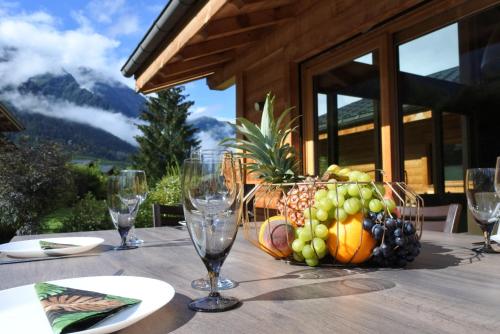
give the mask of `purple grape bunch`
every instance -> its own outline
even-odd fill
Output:
[[[377,242],[377,246],[373,248],[371,260],[375,265],[383,267],[402,267],[406,266],[408,262],[412,262],[420,253],[421,244],[418,239],[415,226],[410,221],[399,218],[389,216],[383,213],[378,213],[370,212],[364,219],[363,224],[363,228],[370,233]]]

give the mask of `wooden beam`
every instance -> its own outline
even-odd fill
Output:
[[[194,70],[178,74],[170,75],[166,75],[160,72],[151,80],[145,86],[140,89],[136,87],[137,91],[147,94],[165,89],[185,83],[206,77],[212,74],[220,68],[217,64],[213,66]]]
[[[404,180],[403,169],[401,157],[401,141],[400,134],[401,120],[398,103],[396,79],[396,56],[394,52],[392,35],[386,34],[381,37],[380,41],[381,45],[380,50],[380,60],[379,64],[380,70],[380,130],[382,163],[382,170],[384,170],[384,181],[397,181]]]
[[[217,80],[223,81],[240,70],[246,68],[274,50],[281,47],[285,47],[289,58],[297,62],[303,61],[310,57],[355,35],[369,30],[375,22],[380,22],[407,9],[423,1],[421,0],[382,1],[362,0],[355,1],[347,0],[334,1],[328,0],[310,1],[302,0],[297,2],[297,16],[295,20],[284,25],[281,29],[277,29],[264,37],[255,49],[225,66],[217,76]],[[321,33],[312,34],[312,30]],[[214,79],[213,84],[218,85]],[[363,8],[371,10],[359,10]]]
[[[210,89],[221,90],[225,89],[225,83],[229,80],[235,76],[226,77],[224,71],[219,71],[207,78],[207,83]],[[262,57],[258,60],[243,70],[249,71],[265,62],[270,58],[274,57],[277,53],[281,53],[285,50],[283,48],[279,48]]]
[[[202,42],[186,46],[180,53],[183,59],[193,59],[234,49],[253,43],[262,37],[263,31],[262,29],[237,34],[227,37],[223,37]]]
[[[148,65],[143,72],[136,76],[136,86],[139,91],[143,91],[143,88],[156,74],[162,68],[185,46],[186,46],[190,39],[200,31],[204,26],[221,8],[227,4],[231,0],[211,0],[206,3],[199,11],[175,37],[158,55],[151,64]]]
[[[221,19],[208,23],[206,27],[203,30],[205,39],[209,39],[217,37],[226,36],[263,27],[267,27],[282,23],[293,18],[295,14],[295,5],[289,5],[281,7],[262,10],[250,13]]]
[[[214,65],[219,65],[234,59],[235,53],[231,51],[226,52],[217,54],[213,54],[208,56],[197,58],[193,60],[183,61],[179,61],[174,63],[166,64],[162,70],[158,72],[160,76],[161,75],[166,76],[175,75],[209,67],[211,67]]]
[[[269,0],[232,0],[231,3],[234,6],[239,9],[243,8],[244,6],[249,4],[260,3]]]

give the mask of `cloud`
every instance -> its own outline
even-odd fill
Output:
[[[22,112],[26,112],[37,113],[52,117],[69,120],[79,123],[86,124],[105,131],[137,147],[137,143],[133,137],[142,134],[136,126],[137,120],[126,116],[120,113],[115,113],[98,108],[86,106],[79,106],[70,102],[57,100],[48,97],[30,94],[25,94],[21,95],[18,91],[10,91],[0,95],[0,98],[12,103],[14,107]]]
[[[108,77],[131,86],[132,82],[123,78],[120,72],[121,59],[116,54],[116,50],[120,45],[119,41],[92,31],[90,27],[84,27],[84,17],[80,16],[81,27],[77,29],[58,30],[57,20],[46,12],[39,11],[29,14],[23,13],[15,15],[7,14],[0,15],[0,54],[6,49],[10,50],[10,56],[0,62],[0,89],[9,85],[16,86],[33,76],[46,73],[58,74],[65,70],[74,74],[78,68],[85,67],[101,73],[103,77]]]
[[[123,15],[118,18],[114,24],[110,26],[108,30],[108,34],[113,37],[121,35],[130,35],[136,33],[140,31],[139,18],[135,15]]]
[[[223,148],[219,145],[220,140],[218,140],[212,136],[210,132],[201,131],[203,132],[197,132],[197,137],[200,141],[200,149],[204,150],[215,149],[219,149]]]
[[[101,23],[111,23],[114,15],[115,15],[123,9],[125,5],[125,0],[94,0],[90,1],[87,7],[89,12],[93,19]]]
[[[207,107],[194,107],[190,112],[192,116],[191,118],[196,118],[201,114],[205,113],[207,111]]]
[[[93,25],[93,24],[98,25],[105,30],[108,36],[115,37],[122,35],[132,35],[141,32],[140,26],[139,17],[126,2],[125,0],[93,0],[88,3],[84,10],[80,10],[76,16],[75,14],[76,21],[83,27],[87,27]]]

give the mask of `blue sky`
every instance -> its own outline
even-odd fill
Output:
[[[1,0],[0,5],[0,20],[8,19],[14,22],[13,28],[5,27],[1,32],[5,34],[15,30],[12,34],[12,39],[40,39],[40,44],[36,45],[34,41],[17,42],[16,47],[26,48],[26,64],[22,64],[23,58],[19,57],[17,65],[25,69],[12,78],[14,83],[23,79],[27,76],[41,72],[40,67],[70,69],[77,66],[80,60],[82,66],[89,67],[132,86],[134,81],[122,79],[119,70],[155,19],[160,13],[167,1],[145,0],[39,0],[7,1]],[[192,111],[192,117],[209,116],[234,122],[235,112],[235,93],[234,86],[224,91],[212,91],[208,89],[204,79],[184,85],[189,98],[195,102]],[[43,30],[39,37],[33,34],[37,29]],[[56,53],[65,54],[59,57]],[[79,47],[72,45],[79,43]]]

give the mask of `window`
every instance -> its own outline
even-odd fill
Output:
[[[354,169],[369,172],[374,176],[376,167],[380,169],[378,127],[374,124],[378,124],[379,98],[379,74],[378,65],[373,63],[379,53],[375,51],[334,67],[313,77],[314,84],[316,108],[315,112],[316,136],[316,164],[318,168],[318,173],[322,174],[330,164],[334,163]]]
[[[403,43],[397,46],[399,66],[397,81],[400,110],[402,116],[404,163],[405,179],[413,189],[422,194],[464,193],[463,178],[466,169],[471,163],[471,153],[477,157],[471,165],[482,165],[500,151],[499,140],[489,134],[498,129],[500,109],[500,94],[494,93],[500,86],[500,12],[499,7],[474,15]],[[471,128],[472,136],[468,136]]]

